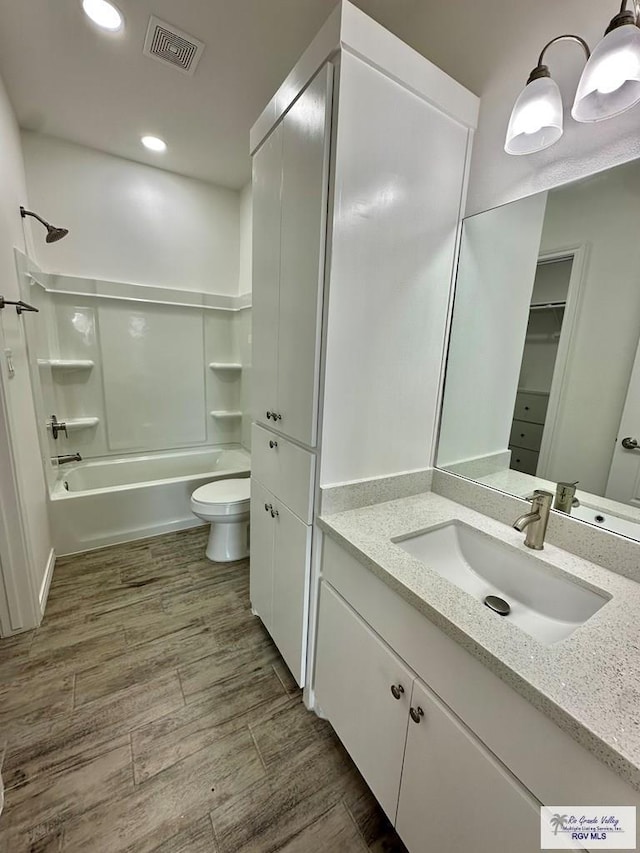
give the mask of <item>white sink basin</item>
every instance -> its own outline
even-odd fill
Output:
[[[527,633],[545,644],[551,644],[567,637],[601,608],[610,598],[603,592],[596,592],[553,573],[540,560],[509,545],[501,542],[459,521],[453,521],[433,528],[429,530],[392,540],[401,548],[454,584],[480,601],[484,601],[487,596],[497,596],[510,606],[510,612],[504,616],[494,613],[496,619],[507,619]]]

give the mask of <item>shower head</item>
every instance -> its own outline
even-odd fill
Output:
[[[59,241],[69,233],[67,229],[53,226],[37,214],[34,212],[26,210],[22,205],[20,208],[22,218],[29,216],[33,217],[43,224],[47,230],[47,235],[45,239],[47,243],[51,243]]]
[[[56,226],[47,225],[47,235],[45,239],[47,243],[51,243],[59,241],[63,238],[69,233],[68,229],[55,227]]]

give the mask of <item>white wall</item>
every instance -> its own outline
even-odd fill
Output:
[[[550,252],[581,244],[587,247],[587,260],[582,283],[582,294],[559,414],[557,431],[554,435],[547,477],[559,480],[580,480],[580,489],[597,494],[604,494],[615,441],[637,347],[640,328],[640,243],[638,237],[638,213],[640,201],[640,161],[621,167],[608,174],[597,176],[587,182],[550,193],[542,236],[541,252]]]
[[[36,259],[45,271],[68,275],[226,294],[238,294],[240,237],[240,193],[39,134],[24,132],[22,136],[31,208],[50,221],[70,229],[70,234],[62,241],[47,246],[38,238]]]
[[[440,466],[492,455],[507,450],[516,395],[544,216],[546,195],[542,194],[484,213],[466,220],[463,231],[449,350],[438,458]]]
[[[239,250],[240,254],[239,261],[239,294],[251,293],[252,287],[252,201],[251,183],[248,183],[240,193],[240,227]]]
[[[473,214],[538,191],[547,189],[640,156],[640,106],[613,119],[595,124],[578,124],[569,116],[579,76],[584,65],[584,55],[578,45],[563,43],[553,46],[546,56],[546,61],[562,92],[565,109],[565,133],[559,142],[544,151],[528,156],[510,156],[503,151],[507,123],[514,102],[545,43],[557,34],[578,32],[594,48],[619,6],[615,3],[603,4],[595,0],[540,0],[520,16],[516,35],[502,39],[492,52],[492,72],[480,88],[472,87],[481,98],[479,125],[475,140],[467,204],[467,215]]]
[[[0,352],[6,347],[11,349],[15,371],[13,379],[9,376],[3,353],[0,380],[3,386],[7,407],[6,413],[0,405],[0,521],[0,558],[5,579],[12,577],[26,607],[14,609],[9,630],[25,627],[19,620],[33,618],[33,602],[24,602],[23,595],[31,590],[38,596],[51,550],[51,538],[47,514],[45,482],[41,462],[23,327],[31,318],[26,313],[19,318],[13,308],[6,308],[0,314]],[[27,201],[23,161],[18,127],[4,87],[0,80],[0,203],[0,293],[9,299],[20,299],[20,294],[13,248],[26,249],[19,206]],[[21,518],[24,529],[24,538],[18,533]],[[25,585],[25,572],[29,572],[29,583]],[[8,618],[5,608],[3,622]]]

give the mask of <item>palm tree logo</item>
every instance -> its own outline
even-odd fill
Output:
[[[569,817],[566,814],[562,815],[555,813],[550,820],[550,824],[554,827],[554,835],[558,834],[559,829],[565,829],[565,820]]]

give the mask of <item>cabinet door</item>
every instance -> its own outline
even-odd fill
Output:
[[[253,611],[258,615],[267,629],[271,632],[273,609],[273,569],[275,524],[271,513],[265,506],[273,506],[275,498],[253,477],[251,483],[250,554],[250,598]]]
[[[497,850],[516,850],[520,853],[540,853],[539,803],[531,795],[461,722],[417,679],[414,683],[411,705],[415,709],[420,708],[424,713],[419,722],[409,721],[396,828],[403,841],[412,853],[428,853],[445,850],[449,853],[493,853]]]
[[[254,419],[267,423],[266,412],[275,410],[277,406],[277,368],[281,206],[282,154],[282,127],[280,124],[253,157],[252,194],[253,222],[252,247],[252,278],[253,282],[252,301],[253,332],[252,339],[252,409]]]
[[[311,526],[304,523],[279,501],[275,503],[278,513],[275,519],[275,540],[273,570],[273,613],[271,635],[292,674],[299,685],[303,685],[306,662],[306,646],[308,615],[308,596],[310,564]]]
[[[317,75],[286,115],[283,122],[283,157],[280,286],[278,350],[278,411],[282,418],[278,423],[278,429],[308,446],[315,446],[319,376],[320,332],[321,324],[328,181],[332,66],[326,65]]]
[[[323,581],[321,587],[315,678],[315,690],[318,703],[389,818],[395,820],[409,710],[413,674],[331,587]],[[394,698],[391,687],[401,691],[398,699]]]
[[[252,474],[305,523],[311,523],[313,491],[315,478],[315,458],[314,454],[294,444],[281,436],[254,424],[252,428],[251,460]]]

